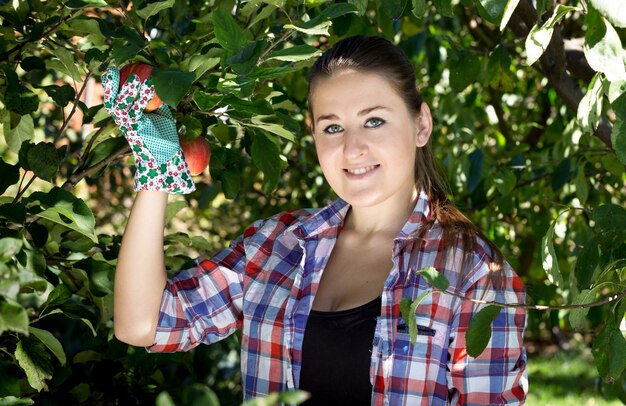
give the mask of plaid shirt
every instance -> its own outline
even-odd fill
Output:
[[[253,223],[226,249],[209,259],[198,260],[195,267],[179,272],[168,283],[164,293],[155,341],[147,350],[157,352],[187,351],[201,343],[212,344],[242,328],[241,357],[242,381],[245,399],[298,388],[305,326],[323,270],[342,227],[349,205],[339,198],[323,209],[289,211]],[[422,193],[411,216],[394,241],[392,251],[393,267],[384,285],[382,296],[381,315],[377,320],[371,360],[372,405],[523,404],[527,391],[526,355],[523,346],[524,308],[504,308],[494,322],[492,338],[484,352],[476,359],[466,353],[465,336],[471,317],[484,306],[435,291],[420,303],[415,314],[421,333],[413,345],[400,311],[402,297],[415,298],[431,288],[420,275],[408,271],[408,262],[419,225],[432,216],[426,195]],[[436,222],[421,240],[415,269],[433,266],[448,278],[451,291],[467,297],[511,303],[524,303],[523,283],[506,262],[503,287],[495,291],[488,278],[490,259],[489,248],[479,240],[471,257],[471,269],[459,273],[462,253],[460,248],[444,260],[441,228]]]

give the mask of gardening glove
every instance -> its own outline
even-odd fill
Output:
[[[121,130],[131,147],[137,169],[134,178],[134,185],[135,191],[145,190],[162,191],[172,194],[188,194],[196,189],[180,146],[175,121],[167,105],[163,104],[157,109],[150,113],[145,113],[144,109],[155,93],[150,77],[142,83],[137,75],[132,74],[123,85],[119,88],[120,76],[119,68],[111,65],[102,77],[102,81],[104,89],[104,106]]]

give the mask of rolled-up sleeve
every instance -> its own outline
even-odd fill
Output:
[[[521,307],[503,307],[492,325],[492,335],[485,350],[476,358],[469,356],[466,350],[466,334],[471,318],[488,305],[475,303],[470,300],[461,300],[455,315],[450,335],[448,381],[451,404],[478,405],[524,404],[528,388],[528,381],[526,367],[526,354],[523,343],[523,337],[525,325],[525,309]],[[499,288],[495,289],[488,274],[488,264],[482,264],[485,269],[477,274],[483,275],[467,289],[463,296],[467,298],[508,303],[524,303],[525,297],[522,281],[505,262],[503,282]]]
[[[154,344],[146,349],[151,352],[164,352],[187,351],[202,343],[209,344],[216,342],[228,336],[241,327],[242,319],[243,284],[246,263],[243,236],[239,236],[229,246],[210,259],[198,259],[194,267],[177,272],[167,283],[163,295]]]

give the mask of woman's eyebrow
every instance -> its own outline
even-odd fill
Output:
[[[391,111],[391,109],[387,107],[381,105],[377,105],[375,106],[374,106],[363,109],[357,113],[357,116],[361,116],[366,115],[372,112],[372,111],[379,110],[379,109]],[[339,118],[337,115],[333,114],[326,114],[328,115],[323,115],[319,116],[316,120],[316,124],[323,120],[335,120]]]

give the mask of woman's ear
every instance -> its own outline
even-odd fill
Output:
[[[430,137],[432,130],[433,126],[432,117],[430,110],[428,106],[425,102],[422,102],[419,113],[416,117],[415,122],[417,130],[417,134],[416,143],[417,147],[422,147],[426,145]]]

